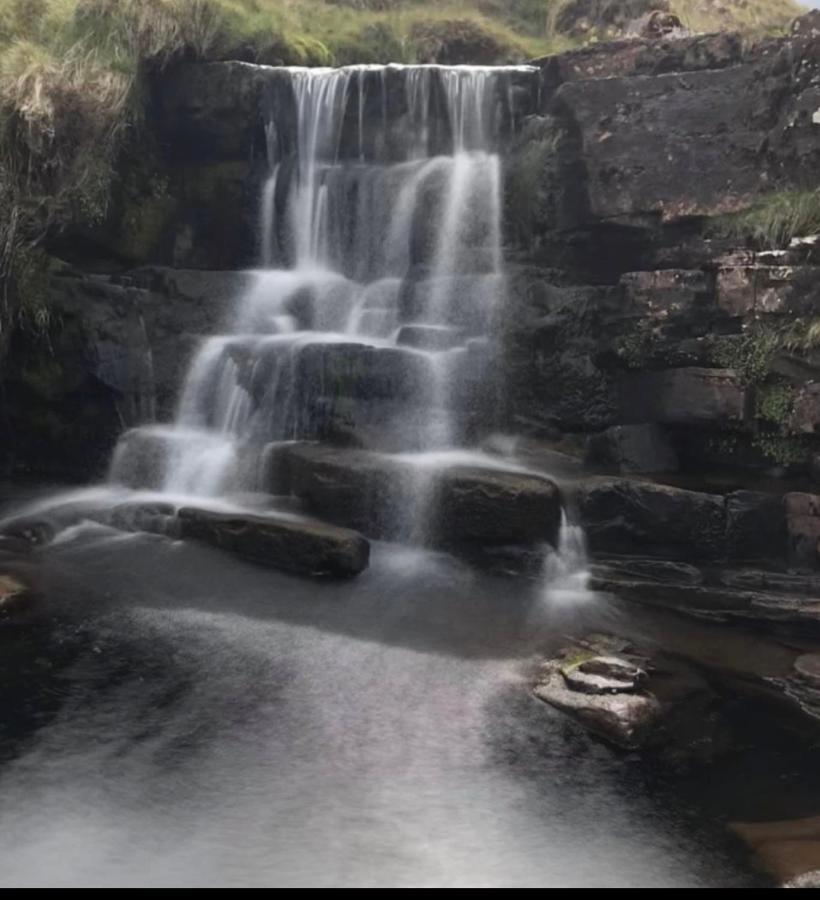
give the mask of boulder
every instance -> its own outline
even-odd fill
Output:
[[[639,693],[591,693],[575,690],[567,684],[558,665],[547,665],[533,692],[537,698],[578,719],[590,730],[618,746],[627,749],[637,749],[647,741],[660,715],[660,706],[654,695]]]
[[[626,474],[646,474],[678,471],[679,465],[677,455],[669,439],[661,428],[654,424],[613,426],[601,434],[590,437],[587,447],[587,458],[590,463],[614,467],[618,472]]]
[[[385,455],[356,450],[325,447],[317,445],[298,444],[285,449],[291,491],[315,513],[330,520],[359,530],[372,537],[397,537],[406,529],[402,514],[413,508],[413,471],[398,460]]]
[[[557,546],[562,514],[561,494],[555,483],[549,479],[531,475],[458,466],[435,474],[434,507],[436,542],[441,545],[482,544],[532,544],[547,543]]]
[[[547,478],[493,469],[461,466],[434,467],[398,457],[362,451],[298,444],[288,450],[291,490],[317,514],[375,537],[421,537],[439,546],[455,549],[468,545],[556,544],[561,520],[561,495],[555,484]]]
[[[621,410],[624,420],[631,422],[653,422],[671,425],[691,425],[725,427],[740,423],[747,417],[747,392],[734,370],[690,367],[624,375],[620,383]]]
[[[367,568],[369,561],[369,544],[359,533],[315,521],[294,517],[261,516],[218,512],[195,508],[184,508],[179,511],[180,532],[183,538],[199,540],[258,564],[301,575],[349,578],[358,575]]]
[[[665,557],[671,559],[714,559],[723,557],[726,552],[726,512],[723,497],[639,481],[600,478],[590,480],[576,487],[574,496],[578,511],[578,522],[585,528],[592,552],[622,553]]]

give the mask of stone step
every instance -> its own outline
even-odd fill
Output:
[[[422,540],[453,550],[476,545],[557,544],[562,508],[560,493],[555,483],[546,478],[503,469],[485,468],[458,459],[448,462],[446,453],[441,460],[409,457],[305,444],[283,447],[291,490],[316,514],[378,538],[410,537],[420,526]]]
[[[351,577],[360,574],[369,564],[369,544],[366,539],[354,531],[307,519],[218,512],[199,508],[187,507],[178,512],[181,536],[206,543],[258,564],[296,574],[317,577]]]

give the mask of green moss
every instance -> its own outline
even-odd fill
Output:
[[[792,466],[803,465],[808,461],[810,454],[810,446],[807,440],[800,436],[784,434],[777,432],[761,432],[754,438],[754,446],[769,460],[781,466]]]
[[[774,358],[780,346],[780,338],[776,332],[762,327],[743,335],[729,338],[715,345],[713,352],[713,359],[718,365],[735,370],[741,383],[746,386],[761,385],[769,375]]]
[[[638,370],[647,368],[651,358],[656,339],[651,324],[642,320],[633,332],[622,337],[618,341],[616,347],[616,354],[628,368]]]
[[[771,384],[762,386],[756,395],[756,413],[757,417],[766,421],[783,427],[787,426],[794,412],[796,396],[795,390],[791,385],[781,384]]]

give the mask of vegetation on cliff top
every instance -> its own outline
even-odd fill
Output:
[[[179,58],[208,59],[238,58],[276,64],[332,64],[398,61],[494,62],[525,59],[605,36],[620,27],[625,12],[637,15],[668,2],[662,0],[441,0],[433,6],[427,0],[0,0],[0,326],[9,322],[18,295],[36,309],[36,275],[43,270],[37,249],[48,231],[73,222],[99,219],[104,213],[120,135],[139,118],[141,73]],[[801,8],[788,0],[667,0],[694,29],[722,27],[781,28]]]

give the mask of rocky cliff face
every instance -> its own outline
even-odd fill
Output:
[[[557,449],[574,463],[610,474],[683,473],[703,479],[718,472],[793,473],[800,483],[774,488],[782,494],[794,487],[811,497],[820,415],[817,353],[796,354],[771,338],[818,314],[818,253],[811,242],[780,252],[761,252],[715,235],[714,221],[782,188],[811,186],[820,158],[820,38],[804,22],[791,37],[747,48],[733,35],[619,41],[537,61],[539,70],[510,86],[514,96],[506,150],[506,237],[511,295],[503,316],[505,409],[485,430],[499,428],[530,440],[536,454]],[[47,335],[16,334],[5,381],[5,416],[10,435],[9,461],[43,473],[85,477],[100,470],[117,433],[138,421],[168,418],[194,337],[213,332],[244,277],[236,271],[257,261],[259,184],[268,170],[260,107],[285,102],[274,69],[226,63],[177,68],[156,84],[140,164],[128,167],[109,222],[94,233],[63,235],[52,249],[70,264],[51,276],[52,322]],[[402,141],[405,93],[386,80],[380,109],[362,108],[360,121],[346,123],[359,140],[367,140],[368,117],[384,116],[390,140]],[[798,518],[813,534],[812,504]]]

